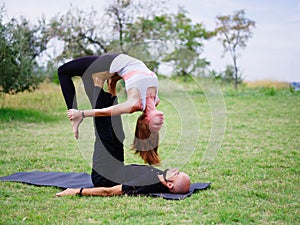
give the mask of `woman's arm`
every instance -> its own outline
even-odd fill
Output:
[[[136,111],[134,104],[132,101],[126,101],[126,102],[104,108],[100,109],[84,110],[83,109],[84,116],[89,117],[93,117],[110,116],[114,116],[118,115],[131,113]]]
[[[71,121],[72,129],[75,137],[77,140],[79,135],[79,131],[78,129],[84,117],[94,117],[109,116],[113,116],[120,115],[126,113],[130,113],[141,110],[139,106],[138,108],[138,105],[139,101],[131,100],[127,100],[126,102],[105,108],[88,110],[83,110],[69,109],[67,115],[68,113],[68,116]]]
[[[109,187],[104,187],[86,188],[82,189],[81,195],[84,196],[114,196],[121,195],[123,194],[122,189],[122,185],[115,185],[117,186]],[[69,195],[79,195],[80,193],[80,188],[75,189],[69,188],[65,190],[56,194],[57,198],[58,197]]]
[[[114,116],[128,113],[132,113],[136,111],[140,110],[137,106],[136,102],[132,100],[128,100],[128,101],[119,104],[104,108],[99,109],[83,110],[78,111],[80,110],[72,109],[68,110],[68,116],[70,120],[72,120],[83,117],[93,117],[110,116]]]

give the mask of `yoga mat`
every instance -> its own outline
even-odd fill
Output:
[[[20,172],[12,174],[8,176],[0,177],[0,181],[6,181],[21,182],[27,184],[39,186],[52,186],[65,189],[68,188],[85,188],[94,187],[91,178],[90,174],[78,172],[47,172],[33,171],[31,172]],[[185,194],[160,193],[151,193],[146,195],[156,197],[161,197],[165,199],[174,200],[181,200],[192,195],[194,193],[200,190],[204,190],[210,186],[210,183],[192,183],[189,192]]]

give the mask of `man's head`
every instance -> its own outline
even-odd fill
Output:
[[[182,194],[186,193],[189,191],[190,187],[190,179],[188,175],[186,173],[182,172],[175,168],[171,168],[173,169],[169,169],[165,170],[163,176],[165,184],[169,189],[171,193]]]

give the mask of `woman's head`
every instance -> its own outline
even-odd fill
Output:
[[[162,126],[164,122],[164,118],[163,113],[155,109],[150,111],[149,110],[146,114],[145,112],[145,122],[148,123],[149,129],[153,132],[159,132],[162,127]]]
[[[132,149],[135,150],[135,154],[138,154],[143,159],[145,163],[147,163],[151,165],[156,165],[160,164],[160,159],[158,155],[159,134],[158,131],[154,131],[150,130],[149,126],[149,122],[146,118],[146,115],[143,113],[138,119],[137,121],[134,140],[133,144]]]

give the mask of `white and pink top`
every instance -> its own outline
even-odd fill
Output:
[[[132,88],[137,88],[139,91],[142,98],[143,112],[146,107],[146,95],[148,87],[156,87],[157,92],[156,95],[156,102],[158,99],[158,79],[155,73],[150,70],[142,61],[130,56],[124,54],[120,54],[113,60],[110,66],[110,73],[118,73],[119,76],[121,76],[125,83],[125,87],[127,91]]]

